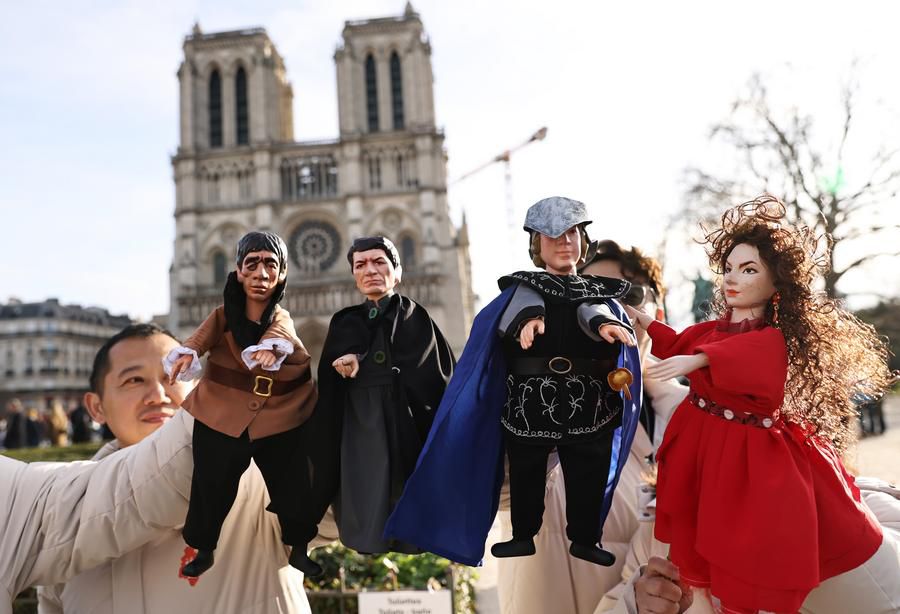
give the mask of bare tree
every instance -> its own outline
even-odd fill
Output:
[[[844,168],[846,147],[854,124],[854,103],[860,87],[851,80],[842,87],[842,124],[836,134],[837,145],[827,150],[818,150],[812,143],[813,119],[796,108],[779,113],[771,108],[766,87],[758,74],[749,80],[747,92],[737,99],[728,118],[712,126],[710,140],[733,150],[742,170],[732,177],[724,177],[696,168],[686,169],[687,184],[684,214],[709,221],[717,218],[724,209],[767,191],[784,199],[792,222],[806,224],[820,233],[827,233],[833,243],[829,272],[825,279],[825,290],[831,296],[838,296],[837,284],[850,271],[876,258],[887,256],[900,256],[897,245],[884,245],[893,230],[900,229],[900,224],[886,222],[888,208],[897,206],[896,198],[900,187],[900,149],[878,149],[865,169],[854,168],[855,183],[845,181]],[[859,256],[840,268],[835,268],[834,252],[856,241]]]

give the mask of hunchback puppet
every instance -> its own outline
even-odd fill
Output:
[[[487,535],[497,510],[504,473],[504,445],[508,455],[513,539],[493,546],[494,557],[523,556],[535,553],[533,538],[541,527],[547,458],[553,448],[557,448],[567,491],[567,528],[571,555],[602,565],[611,565],[616,557],[598,546],[614,490],[634,436],[641,400],[640,363],[629,320],[615,300],[631,286],[626,280],[576,275],[576,265],[587,251],[587,213],[583,203],[559,196],[541,200],[528,210],[525,223],[532,260],[545,271],[519,271],[498,280],[502,293],[478,313],[466,346],[438,410],[429,438],[399,503],[386,526],[385,535],[471,566],[480,564]]]
[[[294,546],[288,562],[310,576],[322,571],[308,558],[305,546],[316,533],[315,519],[311,517],[310,494],[304,455],[299,455],[300,427],[311,414],[317,397],[310,375],[310,357],[296,333],[290,314],[277,304],[284,297],[287,269],[287,250],[283,239],[271,232],[249,232],[237,244],[236,270],[229,274],[224,291],[224,304],[216,308],[185,343],[171,352],[164,361],[170,378],[192,379],[201,373],[199,358],[210,352],[201,380],[182,404],[195,418],[193,441],[194,468],[190,502],[183,533],[186,543],[198,553],[180,572],[187,577],[198,577],[214,564],[214,552],[223,523],[235,500],[240,479],[253,458],[264,477],[271,500],[268,509],[277,514],[284,544]]]
[[[355,239],[347,255],[356,284],[366,301],[337,312],[331,320],[318,369],[319,398],[313,418],[304,428],[309,435],[314,489],[319,518],[332,503],[341,541],[347,546],[363,553],[420,552],[414,545],[383,537],[384,525],[413,470],[454,367],[455,358],[442,333],[421,304],[393,291],[403,275],[398,252],[390,239],[378,236]]]

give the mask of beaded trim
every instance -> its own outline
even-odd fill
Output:
[[[695,392],[691,392],[689,396],[690,402],[699,409],[712,415],[737,423],[767,429],[773,427],[778,420],[778,415],[772,416],[756,414],[749,412],[736,412],[715,402],[700,396]]]

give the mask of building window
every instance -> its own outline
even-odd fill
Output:
[[[281,184],[282,200],[291,201],[325,199],[336,196],[338,188],[338,171],[336,162],[333,156],[329,155],[321,156],[308,156],[293,158],[284,158],[281,162]]]
[[[209,143],[211,148],[222,147],[222,107],[221,84],[221,78],[218,70],[214,70],[210,76],[209,85]]]
[[[401,254],[401,262],[404,268],[411,271],[415,266],[416,262],[415,243],[413,238],[409,236],[404,236],[401,240],[400,250]]]
[[[220,187],[219,176],[217,173],[213,173],[208,180],[208,200],[209,204],[219,204],[220,200]]]
[[[225,283],[227,276],[227,260],[225,254],[220,251],[216,251],[213,257],[213,280],[215,285],[220,286]]]
[[[369,189],[374,190],[380,190],[382,186],[381,169],[381,162],[380,155],[376,153],[368,156],[368,169]]]
[[[390,58],[390,70],[392,101],[393,130],[402,130],[404,126],[403,94],[402,87],[402,77],[400,61],[398,54],[393,52]]]
[[[379,127],[377,92],[376,67],[374,57],[370,54],[366,57],[365,66],[366,96],[368,132],[377,132]]]
[[[241,145],[249,143],[248,96],[247,98],[247,84],[246,73],[243,67],[239,67],[235,77],[236,122],[237,130],[237,144]]]

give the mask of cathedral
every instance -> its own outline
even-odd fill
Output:
[[[345,256],[354,237],[385,234],[398,246],[404,271],[398,291],[425,305],[458,355],[462,349],[474,314],[466,224],[456,227],[449,217],[444,136],[436,126],[430,44],[419,16],[408,3],[402,16],[346,22],[334,59],[337,73],[339,137],[325,141],[301,142],[293,140],[292,89],[283,59],[263,28],[204,34],[197,25],[184,42],[184,59],[178,71],[180,86],[180,143],[172,161],[175,189],[175,244],[171,270],[169,328],[186,336],[220,303],[226,275],[234,268],[235,242],[248,230],[271,230],[283,236],[289,248],[288,289],[282,305],[291,312],[300,337],[317,360],[332,313],[361,301]]]

